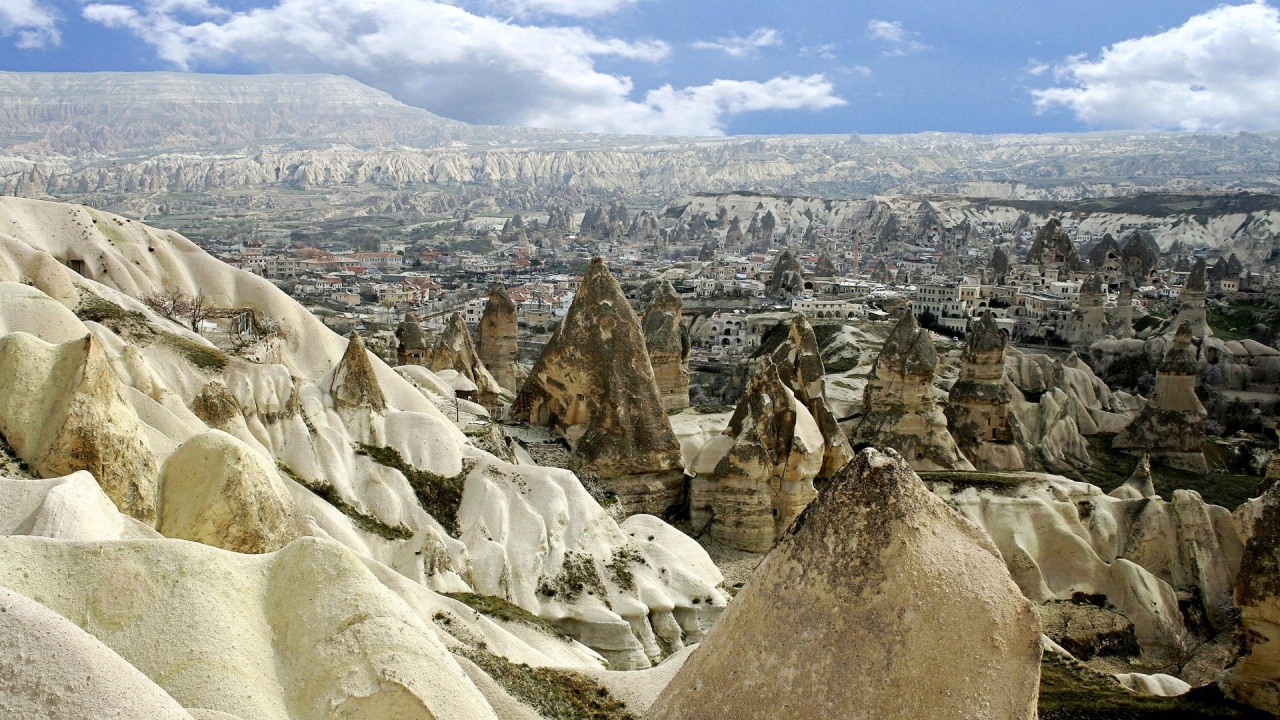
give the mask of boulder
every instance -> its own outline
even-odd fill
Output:
[[[292,498],[273,467],[248,445],[221,430],[210,430],[187,441],[167,459],[161,471],[161,496],[158,529],[166,537],[186,539],[241,553],[262,553],[276,551],[302,534],[304,525]]]
[[[1012,583],[997,551],[985,534],[931,494],[897,452],[867,449],[839,473],[790,528],[650,709],[649,720],[693,718],[912,718],[1035,718],[1040,656],[1040,625],[1034,609]]]
[[[619,286],[600,258],[593,259],[570,309],[526,379],[512,411],[513,419],[553,428],[565,436],[573,448],[571,462],[577,472],[596,477],[617,494],[628,511],[662,515],[683,501],[684,483],[680,449],[665,413],[638,319]]]
[[[85,469],[96,478],[110,498],[122,511],[146,523],[154,523],[157,464],[143,427],[98,340],[91,335],[53,346],[19,331],[0,338],[0,434],[35,472],[45,477],[66,475]]]

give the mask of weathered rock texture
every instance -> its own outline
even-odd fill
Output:
[[[1234,590],[1234,601],[1240,611],[1243,628],[1243,656],[1221,678],[1220,685],[1229,697],[1280,716],[1280,485],[1273,484],[1262,496],[1242,506],[1235,515],[1247,540]]]
[[[1172,323],[1176,326],[1186,326],[1193,337],[1200,338],[1211,335],[1212,331],[1207,322],[1205,294],[1207,289],[1206,272],[1206,264],[1203,258],[1199,258],[1193,266],[1180,292],[1178,314]]]
[[[966,340],[959,379],[951,388],[945,412],[948,430],[967,459],[979,470],[1025,470],[1030,457],[1023,428],[1012,410],[1013,389],[1005,374],[1005,353],[1008,336],[998,327],[991,313],[987,313],[978,321],[971,324]]]
[[[161,472],[161,497],[158,530],[167,537],[186,539],[242,553],[263,553],[278,550],[302,534],[305,526],[293,500],[273,467],[248,446],[234,437],[218,430],[210,430],[187,441],[166,460]]]
[[[1120,339],[1133,338],[1135,333],[1133,325],[1132,298],[1133,288],[1133,282],[1125,278],[1120,284],[1115,316],[1111,324],[1111,334]]]
[[[1041,648],[1039,622],[1034,609],[1013,584],[990,538],[930,493],[899,455],[868,449],[861,452],[799,517],[651,708],[649,720],[740,718],[953,718],[1027,719],[1035,717]]]
[[[1055,268],[1064,273],[1069,273],[1080,269],[1082,263],[1077,249],[1057,218],[1051,218],[1037,233],[1027,253],[1027,263]]]
[[[37,473],[46,477],[67,475],[81,469],[92,473],[115,504],[126,513],[148,524],[155,523],[157,464],[140,421],[100,344],[92,335],[53,346],[25,333],[12,333],[0,339],[0,434]]]
[[[766,287],[766,292],[772,296],[788,296],[796,293],[803,289],[804,283],[802,268],[792,251],[788,248],[780,254],[775,262],[771,275]]]
[[[428,341],[416,315],[409,313],[399,325],[395,332],[397,339],[397,365],[424,365],[429,348]]]
[[[453,370],[476,386],[476,400],[487,408],[496,408],[502,403],[503,389],[481,360],[464,321],[460,314],[454,313],[449,319],[445,329],[436,345],[431,352],[429,367],[436,372]]]
[[[734,547],[757,552],[766,552],[816,494],[813,479],[833,477],[854,455],[825,398],[823,367],[812,328],[801,314],[794,316],[787,339],[760,361],[724,433],[707,443],[694,460],[690,504],[691,522],[698,529],[709,525],[712,536]]]
[[[480,359],[501,387],[513,394],[517,392],[516,365],[518,350],[517,338],[518,328],[516,307],[503,285],[493,284],[489,290],[489,296],[477,330],[477,351]]]
[[[1152,461],[1172,467],[1202,473],[1208,473],[1208,466],[1203,452],[1207,418],[1207,412],[1196,396],[1195,385],[1199,369],[1191,339],[1192,332],[1186,324],[1179,326],[1172,344],[1157,369],[1155,390],[1151,399],[1129,426],[1115,437],[1112,447],[1134,453],[1148,453]]]
[[[572,463],[578,472],[598,477],[619,495],[628,511],[662,515],[669,508],[682,503],[684,481],[679,446],[663,408],[638,319],[619,286],[599,257],[592,261],[570,309],[526,379],[512,411],[515,419],[557,429],[573,446]]]
[[[939,360],[929,331],[919,328],[913,315],[909,311],[901,319],[885,342],[865,389],[862,416],[854,421],[850,440],[857,446],[894,447],[916,470],[973,470],[973,466],[960,451],[947,429],[947,421],[933,394],[931,383]]]
[[[1144,454],[1126,482],[1111,491],[1108,495],[1117,499],[1134,500],[1146,498],[1158,498],[1159,496],[1155,489],[1151,469],[1149,456]]]
[[[690,374],[688,362],[690,343],[688,333],[682,323],[682,301],[669,281],[663,280],[655,291],[653,299],[643,318],[644,337],[654,375],[660,391],[663,407],[668,410],[689,407],[689,384]]]
[[[335,406],[351,408],[361,408],[373,411],[381,411],[387,409],[387,402],[362,340],[358,333],[353,332],[349,337],[347,347],[333,374],[330,390]]]
[[[175,700],[138,670],[98,640],[66,619],[33,600],[5,588],[0,588],[0,717],[28,720],[99,720],[105,718],[171,720],[191,720],[191,716]]]
[[[1088,346],[1103,336],[1106,324],[1105,305],[1105,296],[1101,276],[1093,273],[1082,283],[1077,309],[1071,314],[1071,320],[1066,329],[1069,341],[1075,346],[1081,346],[1087,350]]]

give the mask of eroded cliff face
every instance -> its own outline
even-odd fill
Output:
[[[1220,685],[1229,697],[1280,716],[1280,487],[1273,484],[1262,496],[1242,506],[1235,512],[1246,542],[1234,591],[1234,601],[1240,610],[1243,633],[1242,657],[1221,678]],[[1270,479],[1280,478],[1280,472],[1274,468],[1267,473]]]

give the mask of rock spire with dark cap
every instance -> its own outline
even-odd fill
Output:
[[[960,451],[948,431],[946,419],[933,395],[931,387],[938,360],[930,333],[918,327],[913,315],[908,312],[896,326],[882,347],[864,392],[862,416],[852,421],[851,440],[856,448],[865,445],[895,448],[918,470],[972,470],[973,466]]]
[[[516,307],[504,286],[492,283],[489,289],[489,296],[477,330],[477,350],[480,359],[500,386],[513,394],[517,391],[516,366],[518,349],[517,336],[518,331]]]
[[[571,307],[525,381],[512,412],[514,419],[553,428],[563,434],[573,447],[571,465],[581,473],[597,476],[605,485],[618,494],[628,511],[661,515],[683,501],[683,474],[680,450],[663,406],[648,356],[640,323],[622,290],[599,257],[590,264]]]
[[[689,385],[690,373],[688,363],[690,344],[688,334],[682,323],[682,303],[679,295],[669,281],[664,279],[659,284],[654,293],[652,301],[644,316],[642,323],[646,345],[654,375],[659,388],[664,408],[669,410],[689,407]]]
[[[998,326],[989,310],[978,321],[971,323],[961,361],[960,377],[951,388],[945,412],[949,431],[966,457],[981,471],[1027,470],[1027,458],[1031,457],[1021,425],[1012,411],[1013,390],[1005,375],[1004,357],[1007,345],[1007,336]]]
[[[1155,389],[1151,398],[1131,423],[1114,438],[1113,447],[1134,454],[1148,453],[1153,462],[1180,469],[1202,473],[1208,473],[1208,466],[1203,452],[1208,414],[1194,392],[1199,369],[1190,329],[1185,325],[1179,325],[1171,345],[1157,368]]]

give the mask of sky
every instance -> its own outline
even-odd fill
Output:
[[[216,73],[323,72],[347,75],[439,115],[470,122],[605,132],[673,135],[962,132],[988,134],[1122,129],[1227,132],[1280,129],[1280,0],[1220,4],[1201,0],[1021,0],[792,0],[48,0],[0,0],[0,71],[174,70]]]

